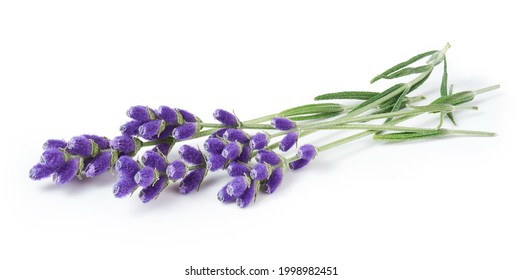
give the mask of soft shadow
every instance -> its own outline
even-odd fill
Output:
[[[81,181],[76,178],[74,180],[63,185],[57,185],[52,183],[48,183],[39,189],[44,192],[57,191],[61,191],[71,195],[74,195],[93,189],[105,188],[108,189],[113,186],[116,181],[116,175],[111,174],[109,171],[99,176],[92,178],[88,178],[84,177]]]

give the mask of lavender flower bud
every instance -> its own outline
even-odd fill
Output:
[[[89,139],[84,136],[77,136],[73,138],[68,142],[67,146],[67,150],[70,154],[79,155],[83,157],[93,157],[98,153],[99,149],[95,142]]]
[[[297,132],[291,131],[293,132],[290,132],[283,138],[279,144],[279,148],[280,150],[285,152],[289,150],[296,144],[298,136]]]
[[[252,137],[249,143],[250,147],[254,150],[258,150],[263,149],[267,146],[270,140],[268,135],[265,133],[261,132],[259,133],[258,133],[253,136]]]
[[[127,155],[133,154],[136,150],[136,143],[135,139],[140,142],[142,142],[141,141],[133,137],[122,135],[123,136],[118,136],[111,140],[110,142],[110,146],[111,148],[120,152]]]
[[[242,149],[241,153],[237,159],[237,161],[244,162],[244,163],[248,163],[250,161],[251,149],[249,145],[245,145],[247,146],[243,146]]]
[[[44,165],[49,168],[55,170],[57,170],[65,161],[65,155],[63,151],[58,148],[49,148],[44,151],[40,159],[40,164]]]
[[[173,145],[170,143],[163,143],[156,145],[153,149],[153,151],[160,153],[165,156],[169,154],[170,150],[171,149]]]
[[[132,107],[128,109],[127,114],[129,117],[133,119],[138,121],[143,122],[149,121],[155,119],[155,116],[153,111],[149,108],[145,106],[133,106]]]
[[[80,165],[80,159],[78,158],[72,158],[69,160],[59,168],[53,176],[53,181],[54,179],[55,184],[59,185],[64,184],[70,181],[78,174]]]
[[[166,125],[162,132],[158,135],[157,136],[153,136],[150,140],[163,139],[167,138],[171,136],[173,131],[176,126],[172,125]]]
[[[224,167],[227,161],[228,160],[221,155],[219,154],[211,154],[209,157],[207,165],[208,170],[213,172],[221,169]]]
[[[157,116],[165,121],[167,124],[176,125],[180,124],[180,120],[177,118],[180,116],[176,110],[166,106],[160,106],[156,111]]]
[[[252,181],[251,185],[236,199],[236,203],[240,208],[244,208],[248,206],[254,199],[256,191],[256,184],[258,184],[258,182],[256,181]]]
[[[85,175],[88,177],[94,177],[99,175],[103,173],[108,170],[109,170],[111,162],[112,156],[112,152],[108,150],[100,153],[95,157],[93,159],[87,166],[85,170]]]
[[[272,151],[264,150],[259,150],[255,158],[257,162],[262,163],[267,163],[271,165],[276,165],[280,163],[281,162],[281,158],[278,155],[278,154]]]
[[[278,168],[274,170],[273,171],[272,173],[266,182],[265,187],[266,185],[266,193],[272,194],[270,193],[272,193],[278,188],[282,181],[283,177],[283,168]]]
[[[167,167],[167,163],[165,158],[156,152],[152,150],[147,150],[142,156],[141,160],[145,166],[147,166],[151,167],[160,171],[165,171]]]
[[[249,183],[250,183],[248,178],[244,176],[239,176],[241,177],[235,177],[226,185],[226,189],[227,193],[231,196],[239,197],[248,187]]]
[[[271,171],[268,164],[268,166],[264,163],[257,163],[252,169],[250,173],[250,176],[255,180],[259,180],[259,181],[267,179],[270,175]]]
[[[223,124],[227,126],[237,127],[239,125],[239,121],[235,115],[227,111],[221,109],[217,109],[213,114],[214,118]]]
[[[143,123],[144,122],[133,120],[132,120],[120,126],[120,133],[121,131],[122,135],[129,136],[135,136],[139,134],[139,128]]]
[[[67,146],[67,142],[63,140],[52,139],[48,139],[43,145],[43,149],[58,148],[64,148]]]
[[[203,147],[208,153],[213,154],[221,154],[226,144],[225,143],[223,140],[216,138],[208,138],[205,142]]]
[[[310,144],[306,144],[299,147],[298,151],[298,155],[300,159],[304,159],[309,161],[316,157],[317,152],[316,148],[312,145]]]
[[[54,173],[56,169],[42,164],[38,164],[31,168],[31,169],[29,173],[29,177],[33,180],[41,180],[41,179],[49,177],[52,173]]]
[[[172,133],[173,137],[177,140],[183,140],[191,138],[196,133],[198,129],[198,125],[195,123],[191,122],[187,122],[175,128]]]
[[[223,138],[224,134],[227,130],[227,128],[223,128],[219,129],[210,135],[209,138]]]
[[[165,128],[166,125],[165,121],[161,120],[154,120],[146,122],[139,127],[139,135],[147,139],[151,139],[154,137],[158,137]]]
[[[160,176],[156,182],[151,186],[147,188],[140,191],[139,197],[143,203],[146,203],[156,198],[162,190],[163,190],[167,183],[167,177],[165,176]]]
[[[206,174],[206,169],[204,168],[199,168],[201,169],[196,169],[191,171],[185,176],[181,182],[179,187],[180,193],[185,194],[191,193],[194,189],[198,188]]]
[[[306,166],[310,161],[310,160],[303,159],[299,159],[294,161],[288,164],[289,168],[293,170],[297,170]]]
[[[117,198],[121,198],[130,195],[138,186],[135,182],[133,178],[134,177],[129,177],[125,176],[120,178],[119,179],[116,183],[113,188],[113,193]]]
[[[98,145],[99,149],[103,150],[105,149],[109,149],[110,144],[110,140],[108,138],[100,136],[94,135],[89,135],[85,134],[81,136],[83,136],[91,140],[92,140]]]
[[[244,163],[240,162],[232,162],[228,165],[227,170],[229,176],[234,177],[242,176],[250,173],[251,170],[249,166]]]
[[[223,150],[221,154],[224,157],[230,160],[235,160],[240,155],[242,150],[242,146],[237,142],[232,142],[228,144],[227,144]]]
[[[172,180],[178,180],[184,177],[187,171],[187,167],[185,163],[183,161],[179,160],[175,160],[169,164],[166,170],[166,173],[168,177]]]
[[[135,182],[144,189],[145,189],[150,186],[157,180],[158,180],[158,175],[157,171],[153,168],[148,166],[146,166],[138,172],[136,174],[134,178]]]
[[[229,195],[226,190],[227,188],[227,186],[222,187],[224,188],[219,189],[221,190],[217,193],[217,196],[218,200],[224,203],[232,202],[236,200],[236,197]]]
[[[181,158],[185,161],[190,164],[196,165],[203,164],[205,161],[204,157],[201,151],[200,150],[188,145],[184,145],[179,148],[178,152]]]
[[[276,117],[272,119],[271,123],[273,127],[279,130],[283,130],[284,131],[294,129],[296,126],[294,122],[287,118],[277,117]]]
[[[119,173],[119,177],[126,177],[131,178],[133,179],[135,175],[140,169],[138,163],[128,156],[121,156],[116,163],[115,166],[116,171]]]
[[[242,130],[238,129],[227,129],[223,135],[223,138],[230,142],[232,142],[236,141],[243,144],[248,142],[250,140],[248,135]]]
[[[197,122],[197,118],[191,113],[185,110],[181,109],[177,108],[179,109],[175,109],[180,113],[183,118],[185,122],[193,122],[193,123]]]

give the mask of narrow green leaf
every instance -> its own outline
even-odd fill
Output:
[[[350,111],[354,111],[359,109],[367,105],[372,103],[377,100],[393,92],[404,85],[402,82],[401,84],[397,84],[378,94],[373,96],[373,97],[363,102],[353,109]]]
[[[389,79],[393,79],[409,75],[422,73],[427,71],[432,67],[434,66],[430,65],[424,65],[422,66],[414,67],[410,67],[404,68],[393,73],[387,76],[384,76],[380,78]]]
[[[447,83],[448,79],[447,66],[447,61],[445,57],[443,60],[443,73],[441,85],[440,90],[441,96],[447,96],[448,94],[448,90]]]
[[[392,67],[380,74],[373,78],[369,83],[373,83],[379,80],[384,77],[386,77],[391,74],[401,69],[418,61],[421,59],[431,55],[437,52],[437,50],[433,50],[428,52],[422,53],[411,58]]]
[[[324,113],[305,115],[301,115],[288,117],[290,120],[295,121],[311,120],[318,119],[324,119],[333,117],[337,116],[343,112],[332,112],[330,113]]]
[[[349,99],[366,100],[374,96],[380,92],[357,91],[342,91],[344,92],[329,93],[320,95],[315,97],[314,100],[323,100],[342,99]]]
[[[462,92],[456,93],[451,95],[443,96],[439,97],[430,104],[443,104],[458,105],[472,101],[474,99],[474,95],[472,91],[464,91]]]
[[[315,103],[299,106],[285,110],[279,113],[278,116],[285,117],[300,115],[312,114],[327,113],[338,112],[342,112],[344,109],[342,105],[335,103]]]
[[[428,138],[435,137],[447,134],[444,130],[434,130],[432,131],[407,132],[392,133],[384,134],[375,134],[373,137],[374,140],[380,140],[392,142],[398,142],[415,140]]]

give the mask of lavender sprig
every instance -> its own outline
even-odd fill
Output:
[[[313,103],[290,108],[286,110],[251,120],[243,121],[230,111],[222,109],[215,110],[212,115],[219,123],[205,123],[195,115],[183,109],[161,106],[154,110],[147,106],[132,106],[126,113],[130,119],[120,127],[121,134],[111,139],[91,134],[85,134],[73,137],[68,141],[51,139],[44,142],[41,160],[29,171],[29,177],[34,180],[52,177],[56,184],[64,184],[78,178],[98,176],[108,171],[115,170],[117,174],[117,181],[113,188],[114,197],[126,197],[137,191],[141,201],[146,203],[158,198],[164,190],[176,183],[181,194],[188,194],[203,186],[208,173],[225,170],[232,179],[218,191],[217,198],[223,202],[234,202],[243,209],[256,200],[261,190],[271,195],[281,186],[286,170],[297,170],[308,166],[319,154],[366,136],[373,136],[373,140],[393,142],[440,137],[448,135],[495,136],[490,132],[474,131],[443,128],[445,116],[455,124],[455,112],[462,110],[477,110],[476,106],[466,106],[478,95],[499,88],[494,86],[481,89],[454,93],[448,85],[447,60],[445,55],[450,45],[446,45],[442,50],[422,53],[392,67],[373,78],[371,83],[384,79],[392,80],[415,76],[408,82],[400,82],[381,92],[369,91],[345,91],[319,95],[314,99],[319,101],[330,100],[349,101],[345,103]],[[440,96],[426,105],[416,107],[412,104],[423,100],[422,96],[410,96],[430,78],[435,68],[443,62],[443,74],[440,86]],[[326,144],[312,143],[303,143],[308,135],[331,130],[338,131],[352,130],[360,131],[345,137],[335,138]],[[402,122],[426,114],[437,114],[440,123],[434,128],[397,126]],[[196,146],[177,142],[193,141],[206,136],[202,151]],[[170,160],[173,151],[179,155]],[[367,122],[383,120],[382,124]],[[287,157],[287,152],[295,154]]]

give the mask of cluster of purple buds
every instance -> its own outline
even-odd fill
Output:
[[[41,156],[40,162],[31,169],[29,175],[31,179],[38,180],[52,176],[54,183],[60,185],[71,181],[76,177],[81,178],[83,175],[87,177],[95,177],[109,170],[114,164],[118,156],[117,152],[110,149],[109,139],[95,135],[82,135],[73,137],[68,141],[51,139],[45,142],[43,146],[44,151]]]
[[[295,130],[297,126],[294,122],[287,118],[280,117],[276,117],[272,119],[271,123],[274,128],[283,131],[287,131],[287,133],[279,143],[279,149],[284,152],[286,152],[296,145],[298,138],[299,134]]]

